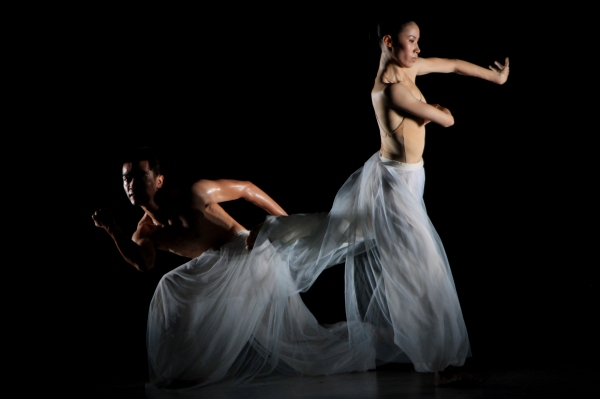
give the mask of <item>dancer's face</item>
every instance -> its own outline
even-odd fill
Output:
[[[388,39],[385,44],[392,47],[392,57],[403,67],[409,68],[413,66],[417,60],[420,50],[418,43],[420,36],[420,31],[418,26],[416,23],[412,22],[405,26],[401,32],[397,35],[396,40],[392,40],[388,35]]]
[[[156,176],[150,168],[148,161],[140,161],[138,162],[132,162],[124,163],[122,168],[123,176],[123,186],[126,194],[133,205],[145,205],[154,200],[154,196],[163,183],[164,177],[161,175]]]

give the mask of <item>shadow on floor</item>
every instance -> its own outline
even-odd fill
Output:
[[[435,387],[433,373],[418,373],[408,365],[389,365],[381,367],[374,371],[315,377],[289,377],[278,376],[261,379],[242,387],[232,387],[221,385],[208,386],[194,392],[169,392],[146,390],[144,381],[129,381],[100,387],[79,382],[61,389],[60,396],[83,398],[172,399],[204,398],[219,399],[338,399],[435,398],[487,399],[524,398],[548,399],[557,398],[580,398],[591,392],[592,384],[597,378],[599,370],[560,364],[511,367],[504,366],[493,368],[466,364],[464,370],[481,379],[481,383],[474,386],[460,387]]]

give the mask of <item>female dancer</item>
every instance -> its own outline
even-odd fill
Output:
[[[509,74],[509,58],[503,64],[496,62],[487,69],[463,60],[440,58],[419,58],[420,29],[415,21],[395,19],[378,24],[378,36],[381,49],[380,63],[371,94],[382,145],[361,168],[351,175],[338,192],[331,210],[327,215],[298,215],[268,220],[260,231],[252,231],[250,241],[257,235],[256,244],[258,248],[268,242],[285,258],[301,290],[306,290],[323,269],[345,259],[346,271],[346,311],[349,340],[352,345],[371,348],[378,362],[411,362],[418,372],[435,372],[436,385],[446,384],[470,376],[455,372],[452,366],[462,366],[471,353],[468,336],[452,275],[443,245],[426,212],[423,197],[425,179],[423,155],[425,143],[425,126],[431,122],[447,127],[454,125],[454,118],[449,109],[438,104],[428,104],[416,84],[417,77],[431,73],[454,73],[479,78],[501,85],[506,82]],[[311,230],[292,242],[288,236],[313,223]],[[287,237],[284,243],[276,237]],[[313,219],[324,218],[320,224]]]

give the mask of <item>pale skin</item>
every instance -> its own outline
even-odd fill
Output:
[[[106,209],[100,209],[92,215],[95,225],[103,229],[110,235],[123,258],[140,272],[151,270],[155,265],[156,249],[168,251],[190,259],[197,257],[212,248],[217,248],[228,242],[236,233],[247,230],[221,207],[220,203],[240,199],[244,199],[261,208],[270,215],[283,216],[288,215],[273,199],[257,186],[248,181],[224,179],[212,180],[201,179],[192,184],[190,188],[168,191],[164,188],[165,176],[161,174],[157,175],[150,169],[148,161],[123,163],[123,186],[125,193],[133,205],[140,206],[145,212],[132,236],[126,235],[119,227],[110,211]]]
[[[420,36],[420,31],[417,23],[411,22],[394,39],[389,35],[382,36],[380,64],[371,95],[376,116],[379,123],[381,142],[381,152],[384,157],[406,163],[417,163],[421,161],[425,145],[425,125],[432,122],[444,127],[451,127],[454,123],[454,118],[449,109],[438,104],[428,104],[416,84],[416,77],[432,73],[452,73],[479,78],[500,85],[507,81],[509,73],[509,57],[505,58],[505,64],[497,62],[485,68],[463,60],[431,57],[427,58],[419,58],[420,49],[418,43]]]
[[[452,73],[479,78],[500,85],[507,81],[509,73],[509,57],[505,58],[504,64],[497,62],[485,68],[463,60],[431,57],[427,58],[419,58],[420,49],[418,43],[421,34],[418,25],[413,21],[403,27],[396,37],[386,35],[381,38],[381,51],[380,64],[372,91],[372,102],[379,126],[381,142],[380,152],[384,157],[405,163],[417,163],[422,160],[425,144],[425,126],[431,122],[447,128],[454,124],[454,118],[450,110],[440,104],[428,104],[416,84],[416,77],[432,73]],[[435,372],[435,386],[443,386],[467,382],[480,382],[470,374],[458,371],[453,367],[449,367],[444,370]]]

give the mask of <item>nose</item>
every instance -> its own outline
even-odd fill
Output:
[[[420,47],[417,45],[415,49],[415,51],[418,55],[420,52]]]

